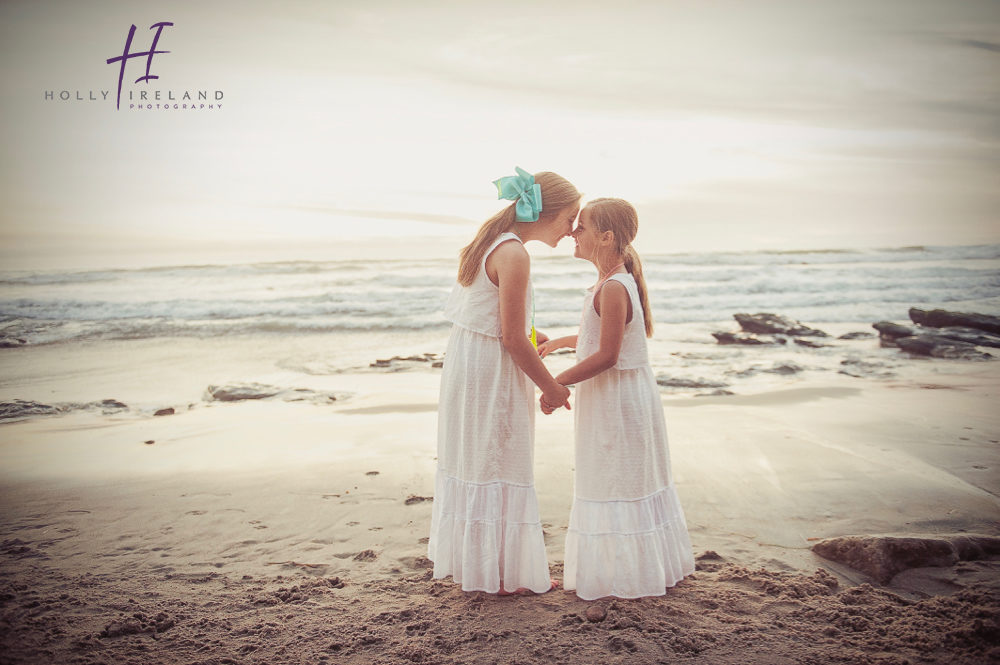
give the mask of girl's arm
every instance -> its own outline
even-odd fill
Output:
[[[496,272],[500,296],[500,318],[502,343],[520,369],[541,389],[548,404],[568,406],[569,390],[554,379],[542,362],[525,333],[525,300],[530,269],[530,258],[520,243],[506,242],[496,248],[487,261]]]
[[[618,281],[610,280],[603,285],[598,295],[599,303],[599,315],[601,320],[599,349],[593,354],[557,376],[555,380],[564,385],[575,384],[593,377],[612,367],[617,362],[621,347],[628,315],[629,297],[626,287]]]
[[[538,349],[539,356],[543,358],[554,351],[563,348],[575,348],[577,344],[577,335],[571,335],[549,340],[539,344]]]

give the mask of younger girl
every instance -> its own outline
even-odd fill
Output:
[[[474,239],[461,253],[458,279],[445,313],[453,324],[441,378],[438,424],[438,459],[428,556],[434,563],[434,578],[453,577],[463,590],[508,593],[528,590],[541,593],[552,589],[533,481],[534,384],[541,388],[547,404],[568,406],[569,390],[551,377],[534,348],[533,306],[525,241],[539,240],[553,247],[570,232],[580,204],[580,193],[565,179],[549,171],[533,175],[517,168],[517,175],[496,180],[500,198],[516,201],[485,222]]]
[[[566,543],[564,585],[586,601],[606,596],[629,598],[662,595],[695,568],[684,516],[671,477],[665,421],[659,391],[647,356],[646,338],[652,334],[652,320],[640,260],[630,243],[637,234],[638,219],[635,209],[624,200],[604,198],[592,201],[582,210],[575,235],[575,256],[592,261],[601,277],[585,298],[579,335],[561,338],[540,345],[541,356],[559,348],[576,346],[578,363],[555,378],[564,385],[576,384],[575,491]],[[541,396],[543,412],[550,413],[556,405],[545,395]]]

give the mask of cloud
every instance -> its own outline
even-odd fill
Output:
[[[992,52],[1000,53],[1000,43],[990,42],[972,39],[967,39],[963,40],[960,40],[960,43],[971,48],[980,49]]]

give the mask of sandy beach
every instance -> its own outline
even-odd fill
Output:
[[[998,181],[1000,1],[791,2],[460,3],[450,2],[34,2],[0,1],[4,174],[0,183],[0,665],[1000,665],[1000,189]],[[438,393],[452,319],[444,318],[466,246],[504,231],[517,231],[530,256],[530,326],[554,337],[578,333],[588,289],[607,273],[604,226],[582,211],[568,239],[576,197],[546,172],[571,182],[583,206],[607,197],[626,199],[638,214],[638,231],[614,222],[614,254],[641,256],[644,319],[656,322],[646,350],[666,416],[673,480],[686,517],[697,570],[659,597],[584,601],[562,587],[531,597],[464,593],[449,579],[433,579],[427,547],[436,489]],[[534,478],[551,577],[562,582],[574,486],[574,413],[536,416]],[[575,354],[563,348],[543,360],[554,375],[574,364]]]
[[[65,347],[43,346],[6,351],[2,398],[79,404],[114,399],[129,410],[100,405],[52,416],[28,417],[2,425],[0,612],[2,661],[12,663],[894,663],[979,663],[1000,661],[1000,562],[994,553],[941,566],[908,568],[882,585],[869,574],[817,556],[810,547],[824,539],[853,535],[908,535],[926,539],[1000,535],[1000,416],[995,409],[1000,373],[995,363],[912,359],[894,379],[859,379],[835,373],[780,383],[755,393],[704,397],[664,395],[675,476],[698,559],[698,572],[659,598],[586,602],[561,589],[541,596],[505,598],[463,593],[449,581],[431,580],[426,548],[433,488],[437,374],[426,362],[308,374],[308,363],[289,363],[288,339],[274,338],[106,341]],[[562,551],[572,494],[572,413],[537,419],[536,481],[553,577],[561,578]],[[286,388],[275,397],[227,402],[211,399],[206,387],[228,383]],[[300,354],[322,354],[323,337],[297,339]]]

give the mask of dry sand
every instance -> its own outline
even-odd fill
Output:
[[[665,398],[675,476],[699,562],[699,571],[660,598],[584,602],[562,589],[541,596],[505,598],[460,592],[451,582],[431,580],[425,553],[433,484],[437,374],[431,371],[347,373],[308,377],[274,367],[256,341],[99,343],[75,350],[70,363],[58,347],[22,349],[4,359],[0,397],[71,403],[113,398],[144,407],[114,416],[88,411],[0,425],[0,663],[1000,663],[1000,564],[995,557],[903,571],[884,587],[857,570],[817,557],[810,548],[821,539],[853,534],[1000,535],[999,364],[922,361],[904,378],[882,381],[830,376],[755,395]],[[559,577],[572,488],[572,415],[562,412],[537,420],[536,479],[553,576]],[[202,401],[205,386],[233,380],[333,392],[343,397],[327,404],[270,400],[223,403]],[[152,417],[159,406],[175,406],[176,415]]]

